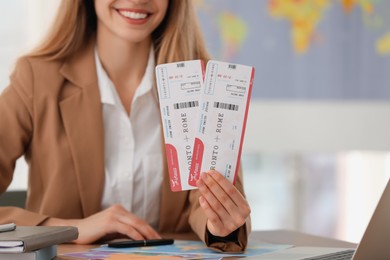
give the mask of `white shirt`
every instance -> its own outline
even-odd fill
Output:
[[[152,227],[157,228],[159,218],[160,194],[163,176],[162,141],[160,118],[160,111],[152,90],[154,82],[154,51],[151,47],[147,66],[144,76],[134,95],[129,116],[122,104],[115,87],[102,66],[96,49],[95,56],[98,82],[103,110],[103,115],[105,146],[105,182],[102,203],[103,209],[115,204],[120,204],[126,209],[149,223]]]

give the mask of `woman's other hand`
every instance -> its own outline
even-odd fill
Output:
[[[202,173],[197,183],[200,193],[199,201],[208,219],[207,222],[207,228],[210,233],[215,236],[224,237],[228,235],[244,224],[249,216],[251,211],[248,202],[234,185],[218,172],[213,170],[206,173]]]
[[[73,219],[69,220],[53,218],[48,219],[41,225],[48,226],[73,226],[77,227],[79,231],[79,239],[72,241],[77,244],[91,244],[98,240],[118,234],[128,237],[135,240],[152,239],[161,238],[159,234],[147,223],[133,214],[124,209],[121,205],[114,205],[100,212],[83,219]]]

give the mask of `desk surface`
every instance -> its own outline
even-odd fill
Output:
[[[356,248],[356,244],[334,239],[318,236],[308,234],[295,231],[285,230],[273,230],[271,231],[253,231],[250,236],[250,241],[255,241],[261,243],[287,244],[299,246],[308,246],[331,247]],[[98,245],[84,245],[64,244],[58,246],[58,255],[55,259],[57,260],[74,259],[76,258],[67,258],[59,254],[74,252],[82,252],[87,251],[92,248],[96,247]]]

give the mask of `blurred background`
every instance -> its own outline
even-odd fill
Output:
[[[256,71],[242,157],[245,190],[252,209],[253,230],[288,229],[355,242],[359,241],[390,174],[390,1],[380,0],[194,0],[209,51],[215,59],[254,66]],[[7,85],[16,57],[32,48],[44,34],[55,15],[59,0],[14,0],[0,2],[0,40],[0,93]],[[8,190],[25,190],[27,183],[27,166],[21,158],[17,164],[14,180]]]

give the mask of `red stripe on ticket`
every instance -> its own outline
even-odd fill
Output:
[[[204,150],[204,145],[202,141],[198,138],[195,138],[194,147],[192,158],[191,168],[188,182],[191,186],[195,186],[196,188],[196,183],[200,176],[201,170],[202,161]]]
[[[170,186],[172,191],[182,191],[179,165],[177,152],[174,146],[170,144],[166,144],[165,146],[166,150],[168,169],[170,177]]]

